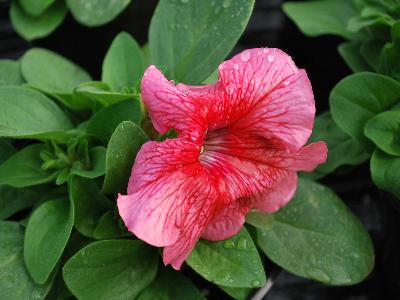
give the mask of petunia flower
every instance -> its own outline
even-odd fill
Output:
[[[162,134],[173,128],[179,137],[161,142],[150,141],[143,145],[136,158],[129,181],[127,195],[119,195],[118,200],[119,213],[128,229],[140,239],[156,247],[164,247],[163,256],[164,263],[179,269],[194,247],[199,238],[215,241],[226,239],[239,232],[245,221],[245,216],[252,208],[268,213],[273,213],[286,204],[292,198],[297,186],[297,171],[311,171],[326,160],[327,150],[325,142],[317,142],[304,147],[312,131],[315,113],[315,106],[312,88],[305,71],[297,68],[290,57],[279,49],[258,48],[245,51],[219,65],[219,79],[215,84],[202,86],[189,86],[168,81],[154,65],[145,70],[141,85],[142,99],[147,107],[155,129]]]

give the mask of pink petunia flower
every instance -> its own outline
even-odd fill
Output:
[[[315,106],[312,88],[305,71],[297,68],[291,58],[279,49],[260,48],[247,50],[224,62],[219,67],[219,79],[215,84],[203,86],[175,85],[166,79],[160,71],[152,65],[147,69],[141,83],[142,98],[147,107],[154,126],[162,134],[172,128],[177,131],[179,137],[161,142],[150,141],[144,144],[137,156],[129,182],[127,195],[118,195],[119,212],[128,229],[139,238],[154,246],[164,247],[163,258],[165,264],[170,264],[178,270],[200,237],[209,240],[223,240],[239,232],[244,223],[246,215],[252,207],[270,214],[289,202],[297,187],[297,171],[311,171],[326,160],[327,150],[325,143],[317,142],[304,147],[312,131],[315,113]]]

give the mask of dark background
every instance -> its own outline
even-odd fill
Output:
[[[376,252],[376,266],[371,275],[361,284],[349,287],[330,287],[294,276],[267,262],[266,270],[272,270],[273,286],[264,298],[268,300],[312,300],[346,299],[351,300],[400,299],[400,261],[398,253],[399,246],[400,208],[398,201],[388,194],[377,190],[371,182],[368,163],[344,175],[330,175],[322,181],[336,191],[362,221],[372,236]],[[340,79],[351,73],[337,52],[337,46],[342,41],[339,37],[329,36],[311,38],[304,36],[297,28],[283,13],[281,9],[282,0],[256,0],[255,9],[245,32],[232,52],[234,54],[246,48],[261,47],[278,47],[291,55],[298,66],[306,69],[313,85],[318,113],[329,109],[328,100],[330,91]],[[18,36],[13,30],[8,17],[9,1],[0,0],[0,58],[18,59],[29,47],[38,46],[48,48],[65,56],[88,70],[95,79],[100,79],[102,60],[113,38],[121,31],[126,31],[132,34],[142,46],[147,40],[147,32],[152,14],[157,3],[156,0],[136,0],[114,21],[104,26],[96,28],[87,28],[80,25],[69,15],[60,27],[47,38],[28,43]],[[208,290],[210,285],[194,273],[185,270],[208,294],[209,299],[224,299],[226,295],[217,289]]]

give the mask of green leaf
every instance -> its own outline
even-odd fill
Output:
[[[47,148],[42,144],[33,144],[35,145],[30,145],[24,148],[12,156],[0,166],[0,184],[6,184],[18,188],[31,186],[49,182],[54,180],[57,174],[47,172],[42,169],[42,161],[40,157],[40,152]]]
[[[148,139],[146,135],[140,127],[133,123],[129,122],[122,122],[116,129],[111,137],[110,141],[107,148],[106,161],[106,173],[103,185],[102,190],[105,193],[113,194],[124,191],[127,185],[130,173],[136,156],[140,148]]]
[[[72,168],[70,173],[78,176],[87,178],[91,178],[91,179],[99,177],[105,174],[106,154],[106,148],[101,146],[97,146],[97,147],[91,149],[90,153],[91,163],[91,167],[89,170]]]
[[[252,291],[252,289],[248,288],[238,288],[234,287],[218,286],[223,291],[234,299],[239,300],[245,300],[249,299],[249,296]]]
[[[68,201],[62,200],[52,200],[44,203],[35,210],[29,219],[25,233],[24,248],[24,257],[26,266],[30,274],[36,283],[41,284],[45,283],[48,279],[60,258],[68,241],[73,225],[74,216],[73,215],[73,208]]]
[[[108,142],[111,136],[119,124],[124,121],[130,121],[140,126],[142,115],[139,101],[135,99],[136,100],[126,100],[112,105],[108,107],[104,108],[95,114],[89,121],[86,129],[88,134],[98,138],[105,143],[109,143]]]
[[[69,193],[71,201],[74,205],[74,224],[77,230],[82,234],[88,237],[92,237],[100,218],[105,211],[110,208],[111,204],[107,198],[100,194],[97,184],[92,180],[75,176],[71,178],[69,185]]]
[[[17,151],[15,148],[10,142],[3,138],[0,138],[0,165],[10,157]]]
[[[400,111],[396,110],[388,111],[381,113],[370,119],[366,124],[364,131],[365,135],[372,141],[382,150],[387,153],[393,155],[400,156]]]
[[[17,0],[24,11],[33,16],[37,16],[41,14],[51,5],[56,1],[54,0],[33,0],[35,1],[29,0]]]
[[[42,38],[50,34],[61,24],[65,17],[67,11],[64,1],[57,1],[52,5],[46,9],[43,13],[37,16],[32,16],[26,13],[21,7],[18,1],[12,1],[10,11],[10,17],[13,27],[18,34],[28,41],[33,40],[38,38]],[[32,2],[38,2],[36,1],[29,1]]]
[[[93,233],[93,237],[100,240],[105,239],[113,239],[117,238],[121,236],[121,231],[118,225],[118,223],[117,219],[112,211],[107,211],[107,212],[103,214],[99,220],[97,225]]]
[[[361,54],[364,59],[370,66],[376,72],[379,68],[379,60],[381,51],[383,46],[381,42],[363,42],[360,49]]]
[[[317,169],[312,173],[304,173],[305,177],[319,178],[331,173],[339,168],[339,167],[347,165],[353,166],[361,164],[367,160],[369,156],[364,150],[358,142],[353,139],[347,134],[342,131],[334,122],[329,112],[325,112],[315,118],[315,120],[312,134],[309,140],[309,143],[320,141],[326,142],[328,147],[328,155],[327,162],[317,167]]]
[[[4,220],[18,212],[24,209],[31,207],[37,203],[41,201],[46,197],[48,193],[48,189],[43,188],[39,187],[23,188],[15,188],[5,185],[0,185],[0,220]]]
[[[5,136],[19,138],[33,138],[46,139],[50,138],[57,139],[64,139],[68,135],[65,131],[72,128],[72,124],[66,116],[55,103],[42,94],[36,91],[22,87],[10,87],[0,87],[0,105],[1,109],[0,116],[0,136]]]
[[[378,74],[364,72],[366,73],[359,73],[346,77],[335,86],[330,95],[330,104],[332,116],[337,125],[344,131],[360,143],[367,151],[371,152],[373,148],[372,143],[364,136],[364,127],[368,120],[377,114],[388,109],[398,101],[400,94],[400,83],[388,77]]]
[[[368,71],[370,70],[370,67],[361,54],[360,47],[361,49],[361,44],[357,42],[346,42],[339,45],[338,50],[340,54],[346,63],[353,72],[357,72]]]
[[[391,30],[392,34],[392,38],[393,42],[391,43],[387,43],[382,50],[381,55],[379,61],[379,69],[380,73],[382,73],[392,77],[400,81],[400,20],[393,25]]]
[[[174,271],[170,271],[166,269],[161,269],[159,273],[151,284],[142,292],[138,298],[138,300],[177,300],[175,299],[184,300],[204,300],[206,299],[191,281],[184,276],[178,272]]]
[[[44,299],[51,287],[52,281],[50,280],[46,283],[42,285],[38,285],[34,283],[26,269],[23,258],[24,234],[23,228],[18,222],[0,222],[0,299],[6,300],[25,299]]]
[[[371,172],[371,176],[374,182],[378,187],[382,189],[390,192],[394,194],[400,199],[400,162],[400,157],[390,155],[385,153],[379,149],[376,149],[373,154],[371,158],[370,164]]]
[[[322,282],[331,285],[351,285],[362,281],[372,270],[374,263],[374,255],[373,246],[370,238],[360,221],[356,218],[335,193],[328,188],[311,181],[300,179],[297,192],[289,204],[274,214],[267,214],[256,212],[251,213],[246,217],[247,222],[257,227],[257,243],[265,254],[274,262],[286,270],[300,276]]]
[[[104,59],[102,70],[102,81],[110,85],[113,91],[121,91],[127,88],[133,89],[138,81],[141,79],[144,69],[144,65],[140,47],[134,39],[126,32],[121,32],[115,37]]]
[[[53,93],[59,96],[64,100],[64,104],[71,108],[74,108],[73,104],[68,103],[63,96],[72,94],[74,88],[81,83],[91,81],[89,74],[84,70],[69,60],[51,51],[40,48],[34,48],[27,51],[21,59],[21,69],[24,77],[28,84],[38,89],[52,94]]]
[[[103,25],[111,21],[119,15],[125,8],[129,4],[131,0],[121,0],[117,1],[101,0],[66,0],[67,5],[72,14],[77,21],[82,24],[91,27]]]
[[[236,287],[260,287],[264,285],[266,281],[264,269],[260,257],[251,237],[244,227],[239,233],[232,237],[224,241],[215,242],[200,240],[187,260],[187,263],[198,273],[206,279],[216,284],[225,286]]]
[[[17,61],[10,60],[4,59],[0,59],[0,86],[14,85],[18,86],[23,84],[24,80],[20,71],[20,63]]]
[[[135,299],[142,290],[149,285],[157,273],[158,255],[156,251],[137,240],[106,240],[93,243],[81,250],[76,254],[64,265],[63,272],[65,282],[71,291],[77,298],[82,300],[103,299]]]
[[[117,92],[113,92],[107,84],[102,82],[89,82],[81,84],[75,88],[73,96],[76,102],[81,102],[85,104],[86,108],[106,107],[125,100],[131,99],[131,100],[135,99],[135,95],[131,93]]]
[[[252,12],[254,0],[196,1],[184,1],[160,0],[152,19],[149,34],[149,41],[151,56],[151,61],[159,67],[167,67],[167,77],[182,82],[190,84],[200,83],[205,79],[217,68],[219,63],[229,54],[244,30]]]
[[[329,34],[338,35],[347,39],[352,39],[355,35],[347,30],[346,26],[349,19],[353,16],[358,14],[358,13],[352,2],[347,0],[319,0],[315,1],[288,2],[283,5],[283,10],[296,24],[305,35],[314,36]]]

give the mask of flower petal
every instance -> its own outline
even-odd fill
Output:
[[[222,209],[218,211],[206,228],[201,237],[208,240],[216,241],[226,239],[238,233],[242,227],[245,221],[245,216],[250,209],[253,203],[254,202],[247,198],[239,198],[231,204],[222,208]]]
[[[278,140],[288,148],[299,149],[305,144],[311,133],[315,112],[315,105],[311,85],[304,70],[299,70],[289,56],[279,49],[260,49],[247,50],[220,65],[219,70],[219,80],[217,90],[220,96],[217,102],[211,106],[209,115],[212,120],[208,123],[219,125],[224,122],[245,130],[250,130],[270,140]]]
[[[254,198],[255,202],[254,207],[260,210],[268,213],[272,213],[278,211],[282,207],[288,203],[293,196],[296,190],[297,186],[297,174],[294,172],[287,172],[280,179],[275,185],[267,189],[262,193],[255,195]]]
[[[179,133],[196,133],[195,139],[200,138],[206,127],[205,115],[206,115],[204,103],[201,103],[200,99],[190,94],[182,88],[177,88],[174,84],[167,80],[163,74],[154,66],[149,66],[145,72],[141,85],[141,93],[143,101],[148,109],[154,126],[156,130],[163,134],[170,129],[174,129]]]

